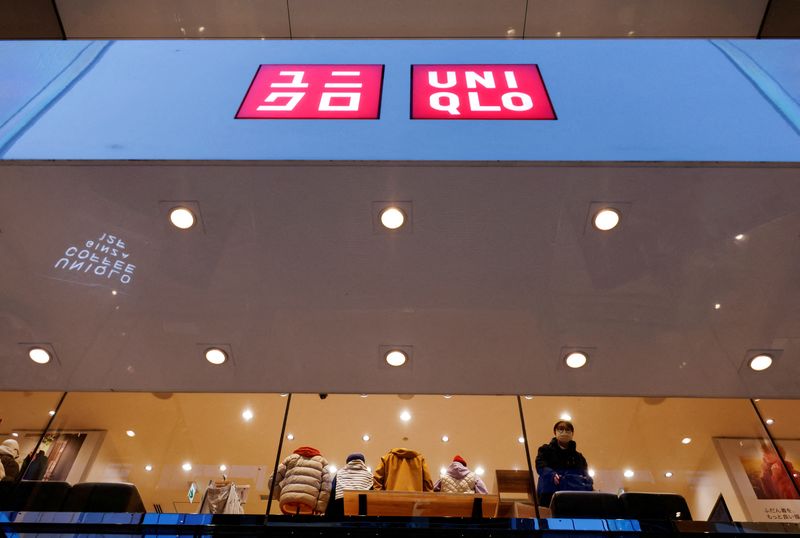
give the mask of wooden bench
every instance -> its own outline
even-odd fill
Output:
[[[433,517],[447,516],[460,517],[495,517],[499,497],[495,495],[452,494],[436,492],[421,492],[387,491],[382,490],[371,491],[344,490],[344,515],[393,516],[410,516]]]

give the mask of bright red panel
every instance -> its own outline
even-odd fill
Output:
[[[475,65],[412,65],[412,119],[475,119],[552,120],[556,117],[537,65],[497,64]]]
[[[375,119],[379,118],[383,65],[261,65],[236,115],[240,119]]]

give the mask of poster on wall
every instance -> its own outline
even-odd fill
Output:
[[[800,471],[796,469],[795,463],[800,464],[800,440],[777,440],[776,442],[784,458],[786,468],[778,455],[766,439],[752,438],[714,438],[714,442],[732,485],[749,521],[778,522],[789,522],[800,523],[800,497],[795,486],[800,487]]]

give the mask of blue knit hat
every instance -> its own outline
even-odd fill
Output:
[[[346,463],[349,463],[350,461],[358,459],[358,460],[365,461],[365,456],[361,453],[351,453],[346,459]]]

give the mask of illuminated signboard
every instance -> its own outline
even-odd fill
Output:
[[[412,119],[472,119],[495,120],[555,120],[556,116],[537,65],[412,65]]]
[[[383,65],[261,65],[258,70],[236,115],[237,119],[375,119],[379,118]]]

